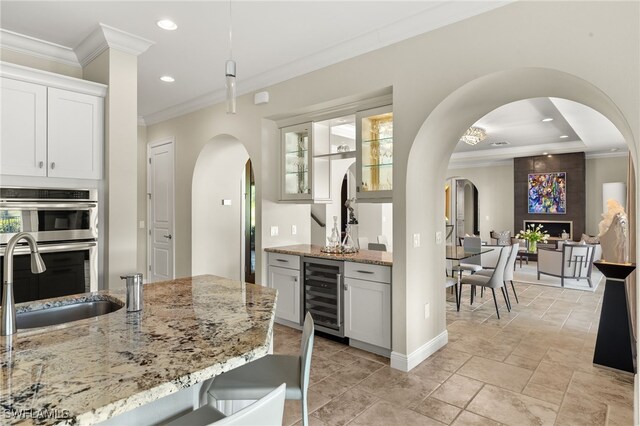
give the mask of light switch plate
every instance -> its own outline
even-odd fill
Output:
[[[414,234],[413,235],[413,247],[416,248],[420,247],[420,234],[418,233]]]
[[[291,225],[291,235],[296,235],[297,233],[297,226],[295,225]]]
[[[145,227],[145,222],[146,221],[142,220],[140,221],[139,222],[139,229],[144,229]]]
[[[427,302],[424,306],[424,311],[425,319],[428,319],[430,316],[430,304],[428,303]]]
[[[270,230],[270,234],[272,237],[277,236],[278,236],[279,232],[278,226],[271,226]]]
[[[435,235],[436,244],[442,244],[443,240],[443,235],[441,231],[437,231]]]

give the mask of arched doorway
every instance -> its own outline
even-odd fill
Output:
[[[394,298],[405,301],[406,310],[394,310],[394,324],[412,324],[411,331],[404,334],[400,328],[397,333],[407,342],[394,341],[394,346],[406,344],[408,354],[428,345],[430,350],[421,351],[422,360],[447,342],[446,331],[444,294],[441,273],[445,258],[441,237],[445,230],[444,222],[440,214],[432,214],[433,211],[444,211],[444,193],[441,189],[446,177],[448,161],[461,135],[480,118],[502,105],[519,100],[544,96],[568,99],[588,106],[604,115],[616,126],[629,146],[631,158],[637,159],[636,145],[629,125],[619,109],[605,93],[585,80],[557,70],[538,68],[522,68],[498,72],[481,77],[466,84],[447,96],[428,116],[420,128],[412,145],[407,163],[406,188],[404,212],[406,228],[405,244],[406,256],[406,269],[398,271],[406,285],[405,289],[394,287]],[[411,247],[410,234],[436,235],[431,244],[426,244],[422,247]],[[425,303],[431,303],[431,317],[425,320]],[[415,197],[418,192],[426,196]],[[394,278],[397,273],[394,264]],[[426,281],[431,285],[422,285]]]
[[[247,163],[250,157],[243,144],[236,138],[230,135],[218,135],[210,140],[201,150],[194,169],[192,184],[192,275],[212,274],[228,278],[241,280],[245,280],[245,261],[247,254],[245,238],[246,219],[245,210],[246,202],[245,197],[247,185]]]

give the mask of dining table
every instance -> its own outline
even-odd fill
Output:
[[[479,249],[475,249],[465,248],[461,246],[446,246],[446,260],[455,260],[459,261],[465,259],[478,255],[484,254],[494,250],[494,248],[486,247],[482,247]]]

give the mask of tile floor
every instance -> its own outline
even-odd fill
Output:
[[[503,302],[500,307],[501,319],[497,319],[491,295],[475,301],[473,308],[469,304],[468,289],[464,290],[461,311],[456,312],[453,294],[447,293],[447,316],[449,344],[407,374],[390,368],[387,359],[319,337],[315,338],[309,393],[310,425],[442,425],[631,425],[633,421],[633,376],[593,367],[592,360],[604,284],[595,293],[516,283],[520,304],[514,304],[512,313],[507,313]],[[276,324],[274,336],[274,353],[299,353],[300,332]],[[300,424],[301,415],[298,401],[286,401],[284,425]]]

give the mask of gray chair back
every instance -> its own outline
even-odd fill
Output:
[[[278,426],[282,425],[284,409],[286,388],[286,384],[283,383],[277,388],[262,398],[245,408],[225,418],[209,424],[219,426],[250,426],[255,425],[274,426]]]
[[[370,243],[368,244],[368,248],[369,250],[378,251],[387,251],[387,249],[386,244],[378,243]]]
[[[516,243],[511,245],[511,251],[507,260],[506,266],[505,267],[503,281],[513,281],[514,277],[514,267],[518,253],[519,249],[519,245],[520,244]]]
[[[481,244],[481,237],[465,237],[463,241],[463,246],[465,251],[470,250],[480,250],[482,245]],[[479,265],[481,265],[481,255],[476,255],[478,256],[473,256],[463,260],[461,263]]]
[[[512,250],[512,246],[503,246],[498,250],[500,250],[500,254],[493,273],[489,279],[485,286],[491,288],[499,288],[504,286],[504,272],[507,261]]]
[[[311,314],[307,312],[304,323],[303,330],[303,334],[301,344],[301,388],[304,396],[306,393],[308,387],[314,339],[314,322]]]
[[[595,250],[595,246],[590,244],[563,244],[562,248],[563,256],[563,275],[565,278],[578,277],[591,277],[592,264]]]

